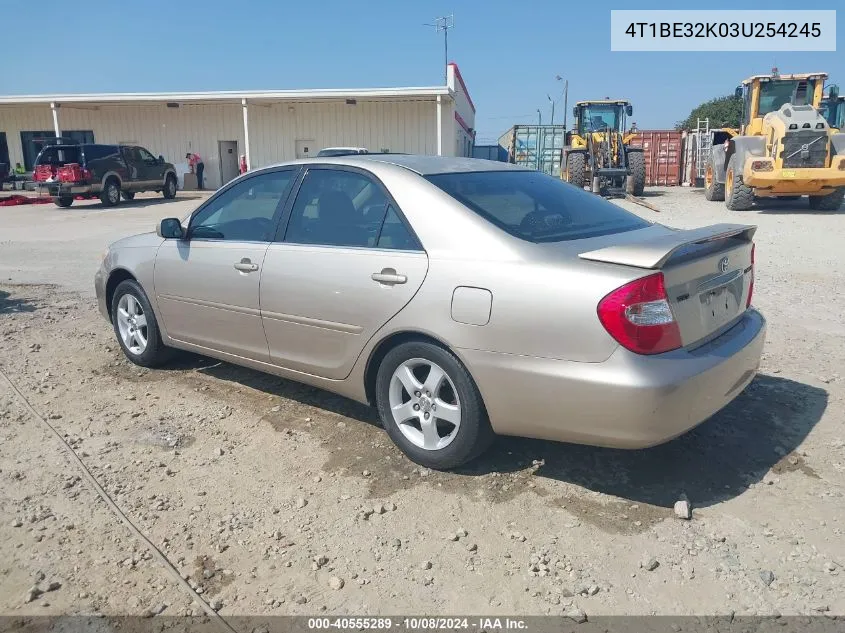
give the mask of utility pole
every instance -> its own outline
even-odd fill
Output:
[[[554,125],[555,102],[551,97],[551,96],[547,94],[547,98],[551,103],[551,116],[550,125]]]
[[[433,26],[438,34],[442,30],[444,37],[444,84],[448,82],[448,30],[454,27],[454,17],[452,13],[448,16],[436,17],[433,24],[425,24],[425,26]]]
[[[542,118],[541,111],[539,108],[535,111],[537,111],[538,117],[538,126],[541,126],[542,124]]]
[[[568,79],[564,80],[560,75],[556,75],[555,79],[558,81],[564,81],[564,89],[563,93],[564,103],[564,113],[563,122],[564,130],[566,130],[567,119],[568,109]]]

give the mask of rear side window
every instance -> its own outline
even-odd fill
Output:
[[[88,145],[83,147],[83,150],[86,162],[111,157],[117,157],[119,153],[119,149],[118,146],[106,145]]]
[[[519,238],[535,242],[545,242],[581,239],[629,231],[647,227],[649,223],[611,203],[557,179],[539,172],[522,170],[435,174],[425,177],[433,184],[498,227]]]

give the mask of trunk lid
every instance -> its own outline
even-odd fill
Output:
[[[753,280],[752,253],[754,226],[734,224],[720,224],[691,230],[676,230],[655,235],[645,231],[639,239],[628,240],[624,243],[579,254],[579,258],[662,272],[669,303],[680,331],[683,346],[706,342],[737,320],[746,310]]]

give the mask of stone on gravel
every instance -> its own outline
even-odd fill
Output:
[[[577,623],[583,623],[587,621],[587,614],[576,605],[572,605],[563,615]]]
[[[58,590],[62,586],[60,581],[56,580],[52,580],[47,584],[46,591],[53,591]]]
[[[769,570],[762,570],[759,575],[763,583],[767,586],[771,585],[774,580],[775,580],[775,576],[773,572]]]
[[[277,413],[278,412],[281,410],[281,406],[277,405],[271,408],[271,412]]]
[[[692,517],[692,509],[690,504],[688,500],[684,499],[679,499],[674,505],[674,512],[677,517],[684,520],[690,520]]]
[[[15,528],[20,527],[23,525],[22,521],[19,519],[14,519],[11,524],[11,526]]]
[[[332,576],[329,580],[329,586],[334,590],[341,590],[344,586],[344,580],[336,576]]]
[[[600,590],[599,586],[594,584],[587,589],[587,593],[589,596],[593,596],[597,594]]]
[[[303,604],[307,603],[307,598],[303,595],[298,595],[295,599],[295,603],[300,605]]]
[[[296,507],[299,509],[305,508],[308,504],[307,500],[301,497],[297,499],[296,503]]]
[[[32,602],[40,596],[42,595],[43,591],[40,586],[36,585],[31,587],[26,594],[25,598],[25,602],[28,603]]]
[[[381,515],[384,514],[388,511],[387,510],[385,506],[381,504],[374,506],[373,511],[374,515],[375,514]]]
[[[431,561],[426,560],[428,561],[424,561],[420,564],[420,568],[424,570],[429,570],[433,567]]]
[[[654,571],[660,564],[658,560],[652,557],[650,557],[645,559],[640,563],[640,567],[648,571]]]
[[[477,544],[473,543],[467,546],[467,550],[470,552],[476,552],[478,548]]]
[[[214,598],[209,604],[209,605],[214,611],[218,611],[224,606],[223,601],[219,598]]]

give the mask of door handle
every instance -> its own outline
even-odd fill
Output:
[[[372,274],[371,279],[377,282],[390,285],[397,284],[403,284],[407,282],[407,278],[405,275],[397,274],[394,268],[384,268],[381,272]]]
[[[251,272],[257,271],[260,267],[258,265],[253,263],[247,258],[243,258],[241,261],[234,264],[234,268],[240,272],[246,273]]]

